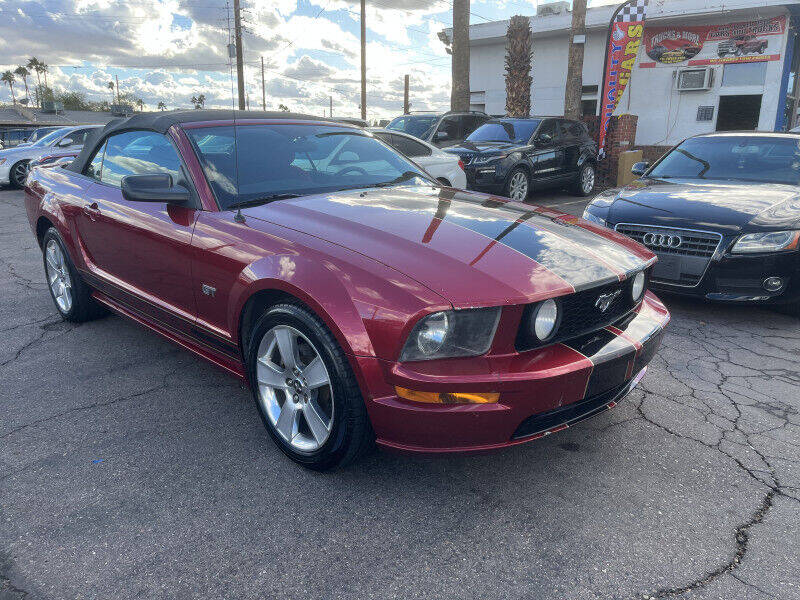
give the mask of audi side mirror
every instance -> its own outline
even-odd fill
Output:
[[[450,138],[446,131],[437,131],[435,135],[435,140],[438,141],[444,141]]]
[[[541,134],[537,137],[536,142],[541,145],[548,145],[552,143],[553,139],[552,135],[546,133],[542,133],[544,134]]]
[[[128,201],[145,202],[154,202],[178,205],[186,205],[190,199],[190,191],[182,186],[173,184],[172,177],[169,173],[160,173],[158,174],[136,175],[129,175],[122,178],[121,186],[123,198]]]
[[[646,173],[650,166],[649,162],[644,161],[642,162],[638,162],[633,165],[631,169],[631,173],[636,176],[639,177],[643,176]]]

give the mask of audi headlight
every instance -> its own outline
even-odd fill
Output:
[[[552,339],[558,327],[560,320],[560,305],[556,300],[548,299],[541,303],[532,311],[530,321],[530,328],[535,338],[541,342],[545,342]]]
[[[606,227],[606,221],[600,217],[590,213],[587,208],[582,215],[583,219],[600,225]]]
[[[778,232],[754,233],[741,236],[734,245],[731,251],[733,253],[755,253],[772,252],[797,249],[800,238],[800,231],[780,231]]]
[[[600,208],[610,207],[615,201],[620,190],[618,189],[609,189],[597,195],[589,202],[588,206],[594,206]]]
[[[415,325],[401,352],[400,361],[415,361],[459,357],[476,356],[486,353],[490,347],[500,318],[501,307],[457,310],[437,312],[423,318]]]
[[[644,272],[638,272],[634,277],[631,288],[631,292],[632,298],[635,303],[640,301],[644,294],[646,281],[646,276]]]

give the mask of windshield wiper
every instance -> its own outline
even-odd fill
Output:
[[[233,204],[227,207],[228,210],[263,205],[273,201],[296,198],[300,196],[300,194],[292,193],[281,193],[279,194],[274,194]]]
[[[383,187],[388,187],[399,184],[417,177],[421,177],[420,173],[413,171],[406,171],[401,175],[394,179],[390,181],[374,184],[364,187],[374,187],[378,188]]]

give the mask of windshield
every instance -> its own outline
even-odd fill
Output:
[[[404,132],[411,135],[422,139],[436,123],[439,117],[433,116],[402,116],[394,119],[385,127],[387,129]]]
[[[692,138],[683,142],[654,167],[648,177],[663,179],[688,179],[735,180],[796,185],[800,183],[800,139],[793,137],[763,136],[721,136]]]
[[[294,124],[238,125],[234,136],[234,126],[206,127],[186,130],[196,147],[207,178],[222,209],[229,208],[242,203],[268,201],[270,197],[304,195],[403,183],[414,185],[430,185],[431,181],[419,168],[370,135],[360,130],[328,125]]]
[[[70,130],[67,128],[62,128],[51,132],[33,143],[32,146],[43,147],[48,146]]]
[[[527,143],[528,142],[541,121],[527,119],[516,121],[492,121],[484,124],[467,137],[467,140],[473,142],[482,141]]]

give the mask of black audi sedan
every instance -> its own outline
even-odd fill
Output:
[[[656,253],[659,259],[652,274],[652,287],[664,291],[701,297],[712,300],[783,305],[800,315],[800,136],[792,133],[708,133],[690,138],[674,148],[653,165],[637,162],[632,171],[641,178],[623,188],[608,190],[595,197],[586,208],[584,218],[630,236]]]
[[[532,189],[541,189],[553,187],[570,187],[577,195],[588,196],[595,187],[597,147],[583,123],[561,118],[531,117],[527,118],[501,118],[488,121],[473,132],[463,142],[444,151],[458,155],[465,166],[468,189],[502,195],[517,201],[525,201]]]

